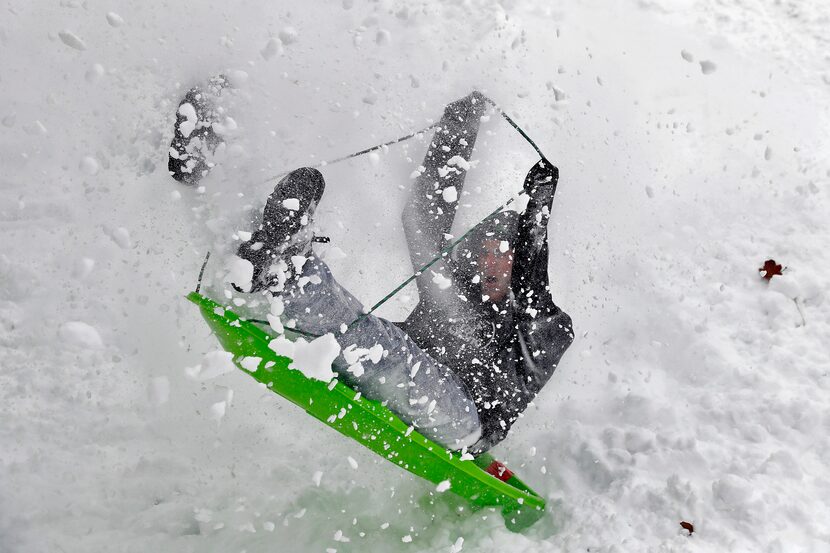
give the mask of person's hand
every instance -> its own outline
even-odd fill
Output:
[[[532,166],[528,172],[523,185],[524,191],[532,198],[537,194],[545,190],[552,195],[552,192],[555,188],[558,181],[558,169],[546,159],[542,158],[541,160]]]
[[[489,103],[486,97],[480,91],[473,91],[468,95],[447,105],[445,111],[445,115],[450,115],[465,120],[471,117],[480,117],[487,110]]]

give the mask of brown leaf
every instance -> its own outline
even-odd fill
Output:
[[[694,528],[693,524],[685,521],[681,521],[680,524],[681,527],[689,532],[689,536],[690,535],[694,532]]]
[[[778,275],[782,275],[782,265],[777,263],[772,259],[767,259],[764,264],[763,267],[759,268],[759,272],[763,272],[766,273],[760,276],[765,279],[769,281],[774,276]]]

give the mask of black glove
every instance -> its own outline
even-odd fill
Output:
[[[524,190],[532,199],[536,199],[539,194],[550,197],[551,201],[558,181],[559,173],[558,168],[556,167],[546,159],[542,158],[527,173],[523,186]]]

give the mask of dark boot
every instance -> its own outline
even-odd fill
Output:
[[[197,184],[210,170],[213,165],[209,160],[216,149],[223,141],[215,131],[213,126],[219,118],[213,102],[230,83],[221,75],[210,79],[206,86],[197,86],[190,89],[180,103],[176,112],[175,134],[168,153],[168,170],[172,177],[180,182],[191,185]]]
[[[253,233],[251,239],[240,245],[236,255],[251,262],[254,268],[251,292],[264,289],[272,285],[275,280],[268,270],[274,262],[282,260],[290,267],[290,257],[309,254],[313,236],[311,230],[312,216],[325,190],[325,182],[321,172],[312,168],[301,168],[291,172],[278,183],[266,203],[261,224]]]

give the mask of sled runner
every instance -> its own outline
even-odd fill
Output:
[[[328,383],[306,377],[300,370],[289,369],[290,359],[276,354],[267,346],[275,336],[197,292],[192,292],[186,297],[199,307],[203,316],[224,349],[233,354],[236,366],[277,394],[291,401],[328,426],[359,443],[398,466],[439,486],[467,500],[474,511],[486,508],[500,509],[507,528],[517,532],[527,528],[543,516],[546,502],[503,465],[486,453],[474,459],[462,460],[460,453],[450,451],[418,433],[380,403],[364,397],[336,379]]]

